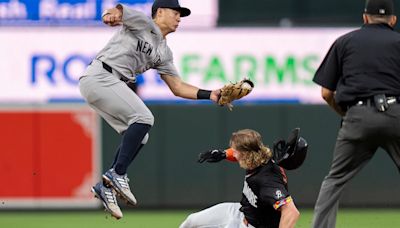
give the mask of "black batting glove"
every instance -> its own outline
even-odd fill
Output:
[[[200,153],[199,155],[198,162],[200,163],[204,163],[202,162],[206,161],[210,163],[215,163],[220,161],[226,159],[226,153],[224,150],[220,150],[214,149],[216,150],[209,150],[205,152]]]

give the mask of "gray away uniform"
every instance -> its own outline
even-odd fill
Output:
[[[121,4],[123,8],[122,27],[111,39],[105,47],[100,51],[96,57],[88,67],[80,79],[79,85],[81,93],[89,105],[101,115],[118,133],[123,133],[132,123],[140,123],[153,125],[154,118],[151,112],[137,95],[120,79],[123,78],[131,80],[135,80],[135,76],[144,72],[151,68],[157,70],[159,74],[165,74],[173,76],[178,76],[177,70],[173,64],[173,58],[172,53],[163,37],[159,28],[153,21],[144,14],[138,11],[132,10]],[[112,73],[103,68],[102,62],[108,64],[112,69]],[[147,134],[142,143],[146,143],[148,138]]]

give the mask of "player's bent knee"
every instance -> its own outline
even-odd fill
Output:
[[[150,112],[146,113],[143,113],[139,115],[137,115],[133,117],[128,121],[128,125],[130,125],[134,123],[146,124],[152,126],[154,125],[154,117],[152,113]]]
[[[154,117],[152,113],[150,112],[140,117],[140,119],[136,122],[144,123],[142,124],[147,124],[153,126],[154,124]]]
[[[149,125],[153,126],[154,124],[154,120],[155,120],[153,115],[151,112],[149,116],[148,115],[149,121]]]

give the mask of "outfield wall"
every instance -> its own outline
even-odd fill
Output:
[[[325,105],[275,105],[237,106],[232,113],[226,109],[213,106],[161,106],[151,105],[151,109],[156,118],[154,126],[150,133],[150,140],[133,163],[129,171],[129,175],[133,189],[139,201],[141,207],[201,207],[224,201],[240,201],[244,172],[235,163],[225,162],[214,164],[200,164],[196,162],[198,152],[214,148],[227,148],[231,132],[244,128],[251,128],[257,130],[263,135],[265,144],[271,145],[274,140],[281,137],[285,138],[289,131],[295,127],[300,127],[302,136],[306,138],[310,145],[307,159],[300,169],[293,171],[288,171],[290,190],[297,204],[301,207],[314,205],[321,183],[329,168],[337,132],[339,128],[340,120],[336,114]],[[396,197],[400,189],[399,174],[394,164],[384,151],[379,150],[373,159],[349,185],[345,190],[341,202],[342,206],[373,206],[385,207],[400,206],[400,198]],[[119,142],[119,137],[104,121],[102,125],[103,137],[102,143],[103,155],[103,166],[107,167],[112,161],[114,152]]]
[[[172,208],[203,207],[224,201],[240,201],[244,173],[237,164],[226,161],[216,164],[200,164],[196,162],[198,153],[210,149],[218,148],[222,149],[227,148],[231,133],[239,129],[250,128],[257,130],[263,135],[264,143],[271,146],[276,139],[285,138],[292,128],[300,127],[302,136],[307,139],[310,146],[307,159],[300,169],[288,172],[290,190],[297,204],[301,207],[312,206],[316,199],[320,185],[329,168],[337,131],[340,123],[338,116],[325,105],[236,105],[232,113],[223,107],[208,104],[198,105],[148,105],[156,118],[155,124],[150,133],[150,139],[130,168],[129,175],[133,191],[139,200],[139,208]],[[99,180],[102,172],[107,169],[113,160],[115,150],[120,142],[120,136],[103,121],[99,121],[95,114],[85,104],[67,104],[63,105],[34,105],[15,107],[0,107],[0,118],[1,130],[0,177],[9,187],[0,188],[0,209],[25,208],[92,208],[101,205],[90,195],[90,187]],[[400,189],[398,171],[387,154],[379,150],[374,158],[350,184],[346,189],[341,204],[347,206],[393,207],[400,206],[400,198],[396,196]]]

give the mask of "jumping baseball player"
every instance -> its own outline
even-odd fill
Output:
[[[166,37],[169,33],[175,32],[182,17],[186,17],[191,13],[189,9],[180,6],[178,0],[156,0],[152,7],[152,19],[137,11],[130,9],[120,3],[114,8],[106,10],[102,16],[103,22],[110,26],[123,26],[115,34],[104,48],[98,53],[96,57],[87,68],[80,80],[79,85],[81,93],[89,105],[113,127],[116,131],[122,135],[122,139],[111,168],[102,175],[103,181],[96,184],[92,189],[93,193],[101,200],[108,212],[117,219],[122,218],[123,215],[116,201],[116,192],[130,204],[135,205],[137,202],[128,185],[127,169],[149,137],[148,133],[154,122],[153,115],[140,98],[127,86],[126,82],[135,82],[135,75],[140,74],[151,68],[156,69],[175,96],[190,99],[209,99],[217,103],[219,98],[220,90],[203,90],[182,81],[173,63],[172,53],[167,44]]]
[[[300,215],[288,191],[287,184],[287,178],[283,169],[273,159],[272,151],[262,143],[262,139],[259,133],[253,130],[245,129],[233,133],[230,142],[231,148],[225,151],[217,150],[211,150],[200,154],[199,162],[216,162],[226,159],[233,161],[238,161],[240,167],[246,170],[242,195],[242,199],[240,203],[221,203],[196,213],[189,215],[185,221],[180,225],[180,228],[197,228],[201,227],[214,228],[252,227],[261,228],[290,228],[294,227]],[[300,137],[296,137],[284,146],[286,150],[279,159],[284,158],[293,157],[294,154],[299,153],[303,159],[308,147],[306,141]],[[305,160],[301,160],[292,164],[292,160],[288,162],[288,167],[295,168]]]

